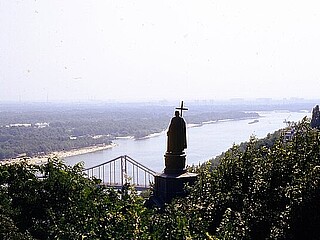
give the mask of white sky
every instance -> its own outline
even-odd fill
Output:
[[[0,101],[42,101],[65,100],[69,101],[84,100],[147,100],[255,98],[261,97],[284,98],[294,97],[313,98],[320,98],[320,1],[270,0],[214,0],[210,1],[172,0],[116,0],[112,1],[56,0],[0,0]]]

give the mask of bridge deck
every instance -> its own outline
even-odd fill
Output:
[[[91,178],[94,177],[102,180],[102,184],[107,186],[111,186],[117,188],[121,188],[124,184],[129,183],[135,187],[137,191],[142,191],[150,188],[150,186],[154,181],[154,177],[156,174],[156,172],[145,166],[128,156],[124,155],[95,166],[88,168],[84,170],[87,176]]]

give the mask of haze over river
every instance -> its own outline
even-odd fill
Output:
[[[238,144],[249,140],[250,136],[254,135],[259,138],[266,137],[268,133],[272,133],[278,129],[286,127],[284,120],[293,121],[299,121],[305,116],[310,117],[312,113],[306,112],[272,111],[266,112],[258,112],[261,117],[254,123],[252,123],[254,119],[240,120],[228,120],[216,122],[210,124],[206,124],[196,127],[190,127],[187,129],[188,147],[186,151],[187,157],[187,165],[190,165],[202,163],[224,152],[234,144]],[[118,139],[113,142],[118,145],[113,148],[86,154],[69,157],[64,159],[67,163],[72,165],[82,160],[85,164],[85,168],[91,167],[115,158],[122,155],[127,155],[155,171],[160,172],[164,169],[164,156],[166,149],[166,131],[155,136],[141,140],[127,139]],[[170,119],[167,120],[169,125]]]

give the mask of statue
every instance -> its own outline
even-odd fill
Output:
[[[182,116],[182,110],[189,110],[183,107],[183,101],[180,108],[175,108],[181,111],[175,111],[175,116],[171,120],[168,130],[167,135],[168,137],[167,150],[164,156],[165,164],[165,168],[162,174],[157,174],[154,178],[154,187],[153,194],[150,198],[149,203],[159,207],[163,208],[164,204],[171,202],[172,199],[176,197],[184,197],[187,193],[185,189],[185,184],[193,185],[197,178],[197,174],[187,172],[186,165],[186,155],[184,151],[187,147],[186,134],[186,124]]]
[[[182,100],[181,108],[175,108],[181,110],[181,118],[179,112],[180,111],[175,111],[175,117],[172,118],[169,126],[167,134],[168,138],[167,145],[167,153],[178,154],[182,154],[185,148],[186,149],[187,148],[186,131],[186,124],[183,118],[182,117],[182,110],[188,110],[185,108],[183,108],[183,102]]]

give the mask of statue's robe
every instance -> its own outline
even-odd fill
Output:
[[[176,153],[181,154],[187,146],[186,131],[186,125],[184,119],[179,116],[176,116],[171,119],[167,134],[168,138],[167,152]]]

